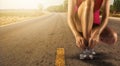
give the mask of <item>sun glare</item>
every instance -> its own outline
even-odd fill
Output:
[[[3,9],[37,9],[38,7],[37,8],[37,3],[33,0],[0,0],[0,8]]]
[[[38,9],[38,7],[40,4],[44,7],[42,8],[46,8],[52,5],[55,5],[62,4],[64,0],[0,0],[0,9]]]

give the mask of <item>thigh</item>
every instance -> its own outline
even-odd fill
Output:
[[[117,40],[117,33],[112,29],[108,27],[106,27],[102,32],[100,35],[100,41],[101,41],[107,44],[115,44]]]

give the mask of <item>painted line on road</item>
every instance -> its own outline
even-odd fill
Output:
[[[65,55],[64,48],[57,48],[57,53],[56,57],[55,66],[65,66],[65,60],[64,53]]]

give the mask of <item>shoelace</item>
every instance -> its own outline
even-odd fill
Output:
[[[82,52],[85,54],[91,54],[95,55],[97,53],[93,50],[95,49],[86,49]]]

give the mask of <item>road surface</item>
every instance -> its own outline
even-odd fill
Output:
[[[79,55],[80,51],[75,45],[75,40],[73,35],[67,24],[67,18],[66,14],[62,13],[53,13],[51,14],[42,16],[38,18],[24,21],[19,23],[13,24],[6,26],[0,27],[0,66],[55,66],[56,52],[57,48],[64,48],[65,52],[65,66],[119,66],[120,64],[120,39],[118,39],[118,41],[115,46],[109,46],[105,44],[101,43],[97,46],[96,45],[96,50],[98,54],[98,58],[97,58],[94,60],[79,60]],[[120,37],[120,21],[115,19],[109,19],[109,26],[114,29],[118,32],[118,37]]]

